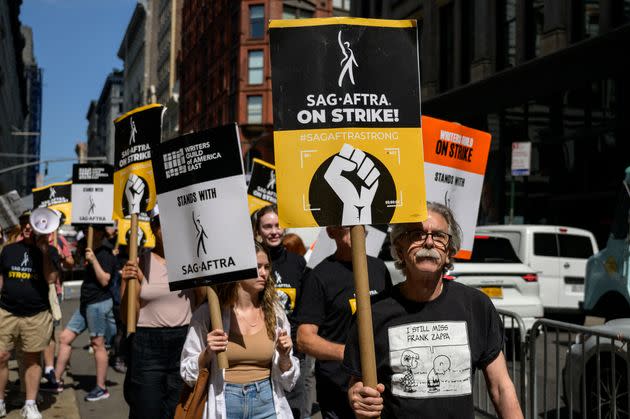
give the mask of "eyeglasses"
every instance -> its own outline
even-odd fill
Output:
[[[441,246],[445,248],[449,243],[452,236],[446,232],[440,231],[427,232],[418,228],[417,230],[413,230],[407,231],[400,237],[405,238],[412,242],[418,242],[422,243],[426,242],[427,238],[431,236],[433,242],[437,245]]]

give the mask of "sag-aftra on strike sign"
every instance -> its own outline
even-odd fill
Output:
[[[399,223],[426,220],[425,187],[423,165],[417,37],[416,21],[410,20],[398,21],[345,18],[280,20],[270,22],[270,34],[273,81],[274,139],[279,218],[286,227]]]

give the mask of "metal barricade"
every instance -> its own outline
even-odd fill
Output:
[[[527,390],[528,371],[527,366],[527,330],[521,317],[517,314],[513,312],[501,309],[496,309],[504,325],[506,339],[504,343],[503,351],[505,355],[510,376],[515,386],[520,403],[526,416],[528,391]],[[480,370],[475,376],[473,393],[474,397],[474,405],[477,412],[490,417],[496,417],[496,413],[486,387],[485,380],[483,373]]]
[[[629,391],[630,361],[628,346],[630,338],[616,332],[545,319],[541,319],[533,324],[529,341],[529,393],[531,418],[572,418],[577,417],[585,419],[618,418],[629,418],[630,395]]]

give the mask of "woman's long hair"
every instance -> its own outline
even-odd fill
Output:
[[[265,248],[257,242],[255,242],[256,254],[261,252],[267,255],[270,265],[270,272],[266,282],[265,287],[260,293],[259,298],[263,311],[264,319],[268,337],[273,341],[275,338],[276,320],[275,309],[278,299],[275,287],[275,281],[271,272],[271,260]],[[217,284],[216,289],[219,300],[222,305],[228,305],[231,307],[236,303],[238,296],[238,292],[239,282],[232,282],[224,284]]]

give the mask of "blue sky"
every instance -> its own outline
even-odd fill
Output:
[[[98,99],[106,77],[113,68],[122,68],[122,63],[116,55],[136,3],[136,0],[23,0],[20,16],[21,23],[33,28],[35,54],[38,64],[43,70],[43,106],[41,148],[42,160],[75,156],[74,147],[77,142],[86,141],[87,121],[85,117],[91,100]],[[61,181],[71,177],[72,162],[64,163],[50,163],[46,183]]]

